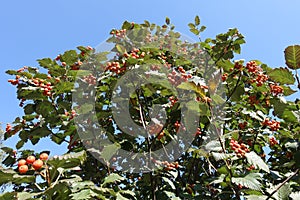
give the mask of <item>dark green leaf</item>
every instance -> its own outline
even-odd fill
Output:
[[[196,16],[194,22],[195,20],[195,24],[196,26],[200,25],[200,19],[198,15]]]
[[[168,26],[170,24],[170,20],[167,16],[165,20],[165,21]]]
[[[74,50],[68,50],[70,51],[66,51],[61,57],[61,61],[66,63],[68,65],[72,65],[76,62],[78,61],[78,55],[76,51]]]

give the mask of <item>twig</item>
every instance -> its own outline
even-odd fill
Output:
[[[298,174],[299,170],[298,168],[296,171],[287,178],[286,179],[286,180],[281,183],[281,184],[277,186],[275,190],[270,194],[266,200],[270,199],[279,189],[283,186],[292,178],[296,175]]]

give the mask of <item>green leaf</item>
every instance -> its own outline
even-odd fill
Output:
[[[17,199],[27,200],[28,199],[32,199],[33,197],[38,195],[42,193],[34,193],[24,192],[20,192],[18,193],[17,194]]]
[[[110,174],[108,177],[105,178],[103,184],[101,185],[104,185],[108,183],[113,183],[125,180],[125,178],[115,173]]]
[[[46,68],[46,69],[50,69],[54,67],[56,64],[52,59],[48,58],[43,58],[45,59],[39,59],[37,60],[40,66]]]
[[[291,71],[290,71],[286,68],[277,68],[275,69],[274,69],[268,73],[268,76],[275,82],[277,82],[281,84],[294,84],[295,80],[293,75]]]
[[[13,178],[13,175],[16,173],[12,170],[5,170],[2,168],[0,168],[0,177],[1,177],[0,181],[0,185],[11,182]]]
[[[291,89],[291,87],[287,86],[280,86],[283,88],[283,92],[284,96],[288,96],[293,94],[298,91]]]
[[[102,151],[101,152],[101,156],[100,154],[101,158],[102,158],[106,161],[109,161],[117,151],[121,148],[120,144],[116,143],[113,144],[105,146],[104,147]]]
[[[196,35],[199,35],[200,31],[198,29],[194,28],[189,30]]]
[[[280,200],[289,200],[289,196],[291,192],[290,184],[288,183],[284,184],[278,191],[278,196]]]
[[[195,17],[195,24],[196,26],[200,25],[200,19],[198,15]]]
[[[122,26],[122,30],[123,29],[129,30],[132,26],[130,22],[126,21],[125,21]]]
[[[134,198],[132,199],[137,199],[135,197],[135,193],[133,191],[127,190],[121,190],[120,193],[127,195],[131,195],[130,196]]]
[[[206,26],[201,26],[199,31],[202,32],[205,30],[206,30]]]
[[[56,85],[54,89],[56,94],[61,94],[71,91],[74,87],[74,82],[70,82],[62,81],[60,82]]]
[[[221,174],[217,179],[209,183],[211,184],[209,185],[214,184],[218,184],[224,182],[224,180],[226,176],[226,174]]]
[[[263,161],[261,157],[257,155],[254,151],[250,152],[245,154],[245,155],[249,164],[252,165],[253,165],[257,168],[261,169],[268,173],[270,172],[269,168],[265,162]]]
[[[295,193],[291,193],[290,196],[292,199],[293,200],[299,200],[300,198],[300,192],[293,192]]]
[[[247,195],[249,196],[245,196],[247,200],[266,200],[267,198],[267,196],[263,195]]]
[[[68,65],[72,65],[76,62],[78,61],[78,55],[76,51],[74,50],[68,50],[70,51],[66,51],[61,57],[61,61],[66,63]]]
[[[212,155],[216,161],[223,160],[228,158],[232,155],[228,154],[215,152],[212,152]]]
[[[9,200],[16,199],[16,192],[12,192],[8,193],[9,192],[2,194],[1,193],[0,198],[2,200]]]
[[[258,181],[261,180],[261,175],[258,173],[251,173],[244,177],[234,177],[232,178],[232,182],[236,184],[236,185],[240,185],[239,184],[250,189],[257,190],[261,190],[261,183]]]
[[[25,142],[24,140],[21,140],[17,142],[16,147],[18,149],[22,148],[24,146]]]
[[[130,199],[126,198],[119,193],[117,193],[116,196],[116,200],[128,200]]]
[[[97,197],[99,195],[92,190],[90,189],[85,189],[83,190],[79,191],[81,192],[74,193],[69,196],[71,196],[73,200],[84,200],[89,199],[93,197]]]
[[[188,25],[190,29],[195,29],[195,25],[193,23],[189,23]]]
[[[288,46],[285,50],[284,52],[285,56],[286,65],[291,69],[299,69],[300,67],[300,46],[298,45],[294,45],[292,46]]]
[[[174,184],[171,180],[166,177],[162,177],[163,181],[167,183],[174,191],[175,189],[176,188]]]
[[[165,20],[165,21],[168,26],[170,24],[170,20],[167,16]]]
[[[222,148],[219,141],[218,140],[214,140],[212,141],[211,141],[205,145],[205,149],[210,152],[211,151],[218,152],[222,150]]]
[[[94,106],[91,104],[82,104],[84,105],[80,106],[80,108],[76,109],[76,113],[78,113],[80,115],[86,114],[91,112],[92,110],[93,112]]]
[[[175,197],[177,196],[172,192],[168,191],[162,191],[167,195],[168,199],[176,200],[180,200],[180,198],[179,197]]]
[[[277,192],[272,195],[273,198],[279,200],[288,200],[291,193],[291,190],[290,185],[291,184],[287,183],[285,184],[281,187],[280,188]],[[267,192],[270,193],[271,193],[276,190],[277,190],[278,186],[279,185],[274,185],[270,188],[267,188]]]
[[[80,165],[84,162],[86,158],[86,154],[85,151],[81,151],[81,152],[65,154],[61,156],[52,157],[46,162],[49,164],[55,167],[56,169],[61,168],[67,169],[79,166]]]
[[[35,104],[27,104],[24,108],[24,112],[26,115],[31,114],[34,112]]]
[[[31,175],[22,175],[14,174],[12,179],[12,183],[16,184],[20,184],[29,183],[35,182],[35,177]]]
[[[116,48],[120,54],[123,54],[127,52],[125,47],[119,44],[116,44]]]

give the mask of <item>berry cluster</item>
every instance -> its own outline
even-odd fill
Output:
[[[255,78],[256,84],[258,87],[259,87],[263,85],[263,83],[264,83],[268,80],[268,76],[262,73],[258,73],[257,76],[256,80]]]
[[[43,95],[47,96],[51,96],[52,95],[51,91],[53,87],[51,83],[50,82],[46,82],[45,80],[37,78],[32,78],[31,81],[31,83],[37,87],[38,87],[42,88],[40,89],[43,90]]]
[[[145,52],[141,52],[139,49],[135,48],[133,48],[133,50],[129,53],[127,53],[127,52],[122,55],[127,58],[128,58],[130,57],[135,59],[142,58],[145,56]]]
[[[261,69],[257,64],[255,61],[251,61],[246,64],[246,69],[247,69],[249,73],[255,73],[255,74],[259,72]]]
[[[176,97],[172,96],[168,98],[170,99],[169,100],[171,104],[171,108],[172,107],[178,102],[178,99]]]
[[[148,126],[148,131],[150,135],[156,134],[161,132],[161,131],[163,127],[163,125],[159,123],[154,123]]]
[[[105,68],[106,72],[108,70],[117,74],[119,74],[125,71],[126,69],[126,67],[121,67],[119,62],[107,62],[106,69]]]
[[[153,71],[155,71],[160,70],[160,66],[158,65],[151,65],[150,69]]]
[[[179,163],[177,162],[170,163],[167,161],[158,161],[152,158],[152,161],[155,163],[164,167],[164,170],[168,171],[179,168]]]
[[[66,111],[65,114],[66,116],[70,116],[69,119],[70,120],[71,120],[77,115],[75,110],[72,110],[71,113],[70,113]]]
[[[270,85],[271,93],[275,96],[276,96],[283,93],[283,88],[282,87],[277,85],[278,84],[270,84],[269,87]]]
[[[96,85],[96,77],[94,77],[91,73],[90,75],[84,76],[84,81],[88,83],[90,85]]]
[[[20,107],[23,107],[24,106],[24,102],[27,100],[24,98],[22,98],[19,104]]]
[[[243,129],[241,130],[245,129],[248,123],[246,121],[242,123],[238,123],[240,124],[238,125],[240,129]]]
[[[268,76],[264,74],[263,74],[262,70],[263,71],[261,67],[257,65],[258,64],[254,61],[251,61],[246,64],[246,68],[250,74],[251,72],[251,74],[256,77],[249,82],[252,83],[257,83],[255,84],[259,87],[263,85],[263,83],[264,83],[268,80]]]
[[[235,62],[234,69],[240,70],[243,69],[243,65],[239,62]]]
[[[11,123],[10,125],[9,122],[6,126],[6,132],[10,132],[12,129]]]
[[[124,29],[121,29],[123,30],[114,30],[110,32],[110,34],[116,36],[117,38],[121,38],[120,39],[125,37],[126,35],[126,31],[128,30]]]
[[[259,104],[259,100],[257,100],[255,95],[251,95],[253,96],[249,96],[250,105],[253,106],[254,105],[258,105]]]
[[[162,131],[157,135],[157,139],[159,140],[166,134],[164,133],[166,132]]]
[[[196,132],[195,135],[196,136],[198,136],[202,134],[201,129],[198,127]]]
[[[48,154],[46,153],[42,153],[41,155],[40,153],[39,159],[36,160],[35,156],[32,155],[27,157],[25,161],[25,159],[20,159],[18,162],[18,170],[20,174],[24,174],[28,171],[30,166],[35,170],[37,170],[41,169],[44,164],[44,160],[45,162],[48,158]]]
[[[17,70],[17,72],[20,72],[18,73],[23,72],[27,69],[29,68],[26,66],[24,66],[24,67]]]
[[[268,126],[272,131],[277,131],[280,127],[280,122],[278,122],[274,120],[272,120],[272,121],[267,118],[263,121],[262,125],[264,126]]]
[[[168,75],[168,79],[171,84],[177,86],[181,84],[183,82],[189,81],[188,80],[188,79],[193,77],[192,76],[191,74],[186,74],[184,69],[181,67],[179,67],[178,70],[180,73],[179,73],[174,70],[170,73]]]
[[[197,96],[199,97],[196,97],[196,101],[201,102],[208,103],[212,102],[212,99],[206,96],[201,97]],[[206,85],[205,87],[207,87]],[[202,86],[201,87],[202,89]]]
[[[177,132],[178,130],[179,129],[181,125],[180,122],[176,121],[174,125],[176,130]]]
[[[239,144],[239,142],[233,139],[231,139],[230,142],[230,146],[233,151],[235,151],[236,155],[239,157],[244,157],[246,153],[250,152],[250,151],[244,143]]]
[[[78,61],[74,63],[71,67],[71,70],[79,70],[81,65],[84,63],[79,60]]]
[[[254,165],[249,166],[251,167],[245,168],[249,171],[250,171],[256,168],[255,167]]]
[[[15,80],[11,79],[10,79],[7,81],[13,85],[15,85],[19,84],[19,80],[20,76],[18,75],[17,74]]]
[[[269,142],[271,147],[277,145],[278,143],[278,142],[274,137],[270,137],[272,138],[269,138]]]
[[[226,73],[224,73],[221,78],[224,83],[227,79],[228,75],[227,73]]]

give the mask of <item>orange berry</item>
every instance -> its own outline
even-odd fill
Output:
[[[24,159],[22,159],[18,161],[18,167],[25,165],[26,165],[26,160]]]
[[[43,165],[44,164],[42,160],[38,159],[39,160],[34,161],[32,165],[35,170],[36,170],[40,169]]]
[[[39,158],[41,158],[39,159],[43,161],[48,160],[48,154],[46,153],[41,153],[43,154],[40,154]]]
[[[18,167],[18,170],[21,174],[25,174],[28,170],[28,166],[27,165],[23,165]]]
[[[27,164],[31,164],[36,160],[35,156],[28,156],[26,160]]]

